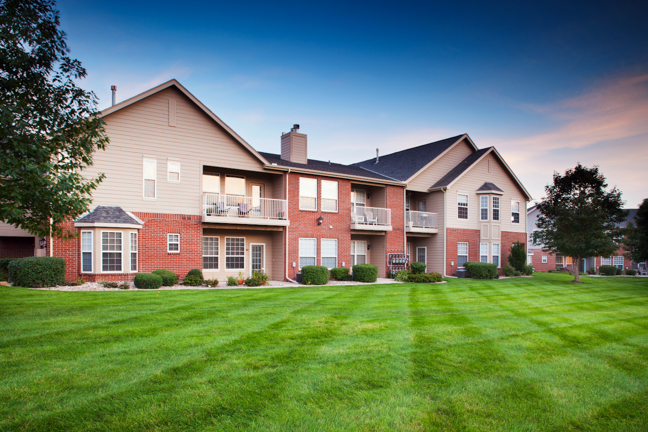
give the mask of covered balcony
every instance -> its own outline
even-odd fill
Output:
[[[417,233],[434,234],[438,233],[437,214],[428,212],[418,211],[408,211],[406,213],[406,232],[411,233]]]
[[[243,196],[244,195],[231,195],[216,193],[203,193],[203,222],[214,223],[239,224],[252,225],[281,226],[288,226],[289,222],[287,218],[287,201],[285,200]]]
[[[374,207],[370,207],[359,205],[351,205],[351,230],[372,231],[392,231],[391,220],[391,209]]]

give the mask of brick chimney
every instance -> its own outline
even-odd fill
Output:
[[[298,124],[294,124],[290,132],[286,133],[282,133],[281,140],[281,159],[292,162],[306,164],[307,162],[307,135],[298,132],[300,126]]]

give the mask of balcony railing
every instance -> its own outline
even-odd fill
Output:
[[[406,227],[413,228],[437,228],[437,215],[438,214],[434,213],[415,211],[406,211]]]
[[[210,217],[225,217],[287,220],[287,200],[260,198],[221,194],[207,193],[203,195],[203,215]]]
[[[391,226],[391,209],[380,208],[352,205],[351,212],[352,224],[363,225]]]

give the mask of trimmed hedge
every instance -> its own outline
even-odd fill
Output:
[[[599,271],[600,275],[613,276],[617,275],[616,271],[617,271],[616,267],[609,265],[602,265],[599,267]]]
[[[305,266],[301,268],[302,279],[302,283],[309,285],[324,285],[328,283],[329,279],[329,271],[327,267],[323,266]]]
[[[363,282],[375,282],[377,279],[378,270],[377,266],[368,264],[357,264],[352,267],[353,276],[353,280]]]
[[[344,267],[340,268],[335,268],[331,269],[330,274],[332,279],[337,280],[349,280],[345,278],[350,275],[349,274],[349,269]]]
[[[623,272],[624,271],[620,268],[616,268],[615,266],[616,270],[616,275],[621,275]]]
[[[177,275],[171,271],[162,269],[158,269],[160,270],[155,270],[151,273],[157,275],[161,277],[163,282],[163,286],[173,286],[177,284],[178,282],[178,275]]]
[[[137,288],[144,289],[156,289],[162,286],[163,282],[162,277],[156,274],[150,273],[138,273],[134,279],[134,283]]]
[[[407,281],[411,283],[430,283],[441,282],[442,278],[441,274],[437,273],[423,273],[421,274],[410,274]]]
[[[65,280],[66,267],[64,259],[55,257],[31,257],[13,260],[8,266],[9,273],[8,278],[15,286],[30,287],[50,287],[64,284]]]
[[[3,258],[1,259],[0,260],[0,271],[6,273],[4,274],[8,274],[9,270],[8,267],[11,262],[21,258]]]
[[[426,264],[421,262],[411,262],[410,267],[412,274],[422,274],[424,273],[426,268]]]
[[[625,270],[626,275],[635,276],[637,273],[637,271],[632,269],[626,269],[626,272]]]
[[[475,279],[492,279],[498,277],[497,266],[494,264],[478,262],[469,262],[464,263],[464,267],[468,272],[468,276]]]
[[[515,269],[509,265],[507,263],[506,265],[502,267],[502,271],[505,276],[510,277],[514,276],[515,272]]]
[[[199,269],[191,269],[185,277],[185,281],[189,277],[191,281],[195,281],[196,279],[200,282],[195,285],[201,285],[204,283],[204,279],[202,271]]]
[[[535,270],[533,266],[531,265],[526,265],[523,270],[522,273],[526,275],[531,276],[532,274]]]

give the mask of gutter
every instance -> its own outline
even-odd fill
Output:
[[[393,185],[402,186],[406,186],[407,183],[399,181],[385,180],[348,174],[336,173],[325,171],[311,170],[303,168],[298,168],[290,167],[292,168],[269,165],[263,167],[270,170],[284,171],[309,174],[338,178],[349,179],[354,179],[372,183]]]

